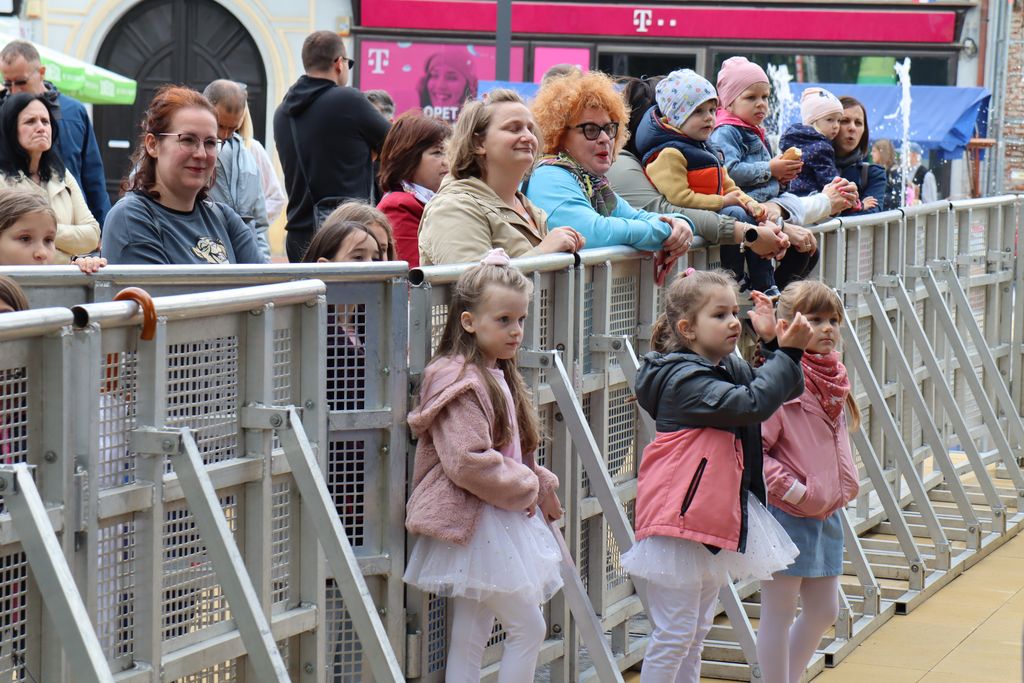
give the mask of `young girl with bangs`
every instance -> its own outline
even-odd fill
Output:
[[[853,460],[848,433],[859,425],[860,416],[838,348],[845,309],[837,293],[821,282],[808,280],[790,284],[779,299],[777,315],[784,321],[803,315],[814,332],[801,360],[806,385],[803,394],[787,402],[763,424],[764,472],[770,511],[801,552],[795,563],[761,584],[761,613],[757,644],[758,657],[765,683],[798,683],[825,630],[833,624],[838,614],[839,577],[843,572],[844,541],[841,509],[858,495],[859,479]],[[795,621],[798,597],[801,604],[800,616]]]
[[[767,579],[790,564],[798,552],[783,529],[767,510],[762,468],[761,424],[786,401],[796,398],[803,389],[801,357],[812,331],[801,315],[777,322],[769,298],[755,291],[751,323],[762,339],[771,340],[765,364],[756,370],[734,354],[741,329],[735,279],[723,271],[694,271],[691,267],[667,289],[665,312],[659,317],[652,334],[655,351],[646,355],[636,379],[637,402],[655,419],[657,436],[644,450],[639,471],[635,521],[637,543],[622,557],[622,565],[634,576],[647,580],[648,616],[654,625],[641,673],[641,683],[698,683],[703,642],[711,627],[719,589],[728,579]]]

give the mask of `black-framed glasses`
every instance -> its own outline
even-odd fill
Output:
[[[597,141],[603,131],[613,141],[616,137],[621,123],[613,121],[601,126],[595,123],[589,122],[570,127],[572,128],[579,129],[587,140],[592,141]]]
[[[337,59],[345,61],[349,69],[353,68],[355,64],[355,60],[352,58],[347,58],[343,56],[339,56]]]
[[[189,133],[174,133],[166,132],[157,134],[158,136],[175,137],[181,150],[194,154],[202,146],[207,154],[215,154],[220,151],[223,141],[217,138],[211,137],[201,139],[196,135]]]
[[[30,79],[19,79],[17,80],[4,80],[2,83],[4,88],[9,90],[13,87],[22,87],[28,84]]]

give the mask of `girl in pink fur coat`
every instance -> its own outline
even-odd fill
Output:
[[[454,287],[445,328],[435,356],[424,372],[419,406],[409,414],[408,423],[418,439],[411,496],[407,505],[406,529],[418,535],[403,580],[423,590],[454,598],[454,614],[446,674],[447,683],[479,682],[482,655],[497,615],[507,632],[498,683],[532,681],[546,626],[539,606],[562,587],[559,549],[545,520],[557,520],[562,512],[556,493],[558,481],[554,474],[536,464],[534,454],[540,440],[538,418],[515,362],[532,291],[529,280],[511,266],[504,251],[498,248],[461,276]]]

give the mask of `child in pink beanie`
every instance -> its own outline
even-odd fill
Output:
[[[780,149],[795,147],[801,149],[803,165],[801,172],[790,184],[789,191],[798,196],[805,196],[819,191],[839,175],[835,158],[835,152],[832,141],[840,131],[840,122],[844,109],[838,98],[827,90],[817,87],[811,87],[804,90],[801,99],[801,110],[802,124],[792,124],[780,138]]]

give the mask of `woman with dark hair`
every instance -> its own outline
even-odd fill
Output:
[[[379,178],[381,189],[386,192],[377,207],[389,220],[393,231],[398,259],[408,262],[410,267],[419,267],[418,230],[424,207],[437,191],[448,170],[445,143],[451,134],[451,127],[443,121],[426,117],[417,112],[406,112],[395,121],[385,139],[381,153]]]
[[[871,208],[858,210],[852,209],[847,211],[842,215],[870,214],[881,211],[885,205],[887,180],[885,169],[867,160],[869,149],[869,127],[865,109],[862,103],[850,96],[839,97],[844,109],[840,122],[840,131],[833,141],[837,167],[842,177],[856,184],[861,204],[868,196],[876,199],[876,205]]]
[[[57,218],[57,224],[55,264],[67,264],[77,255],[94,251],[100,242],[100,226],[90,211],[79,186],[52,145],[58,134],[55,107],[42,95],[20,93],[8,97],[0,111],[0,172],[6,185],[12,187],[26,187],[45,194]]]
[[[266,263],[254,233],[230,207],[206,199],[214,180],[217,155],[221,146],[215,109],[199,92],[182,86],[165,86],[158,91],[147,109],[137,147],[132,157],[132,173],[121,183],[124,194],[106,217],[101,249],[110,263],[187,264]]]

